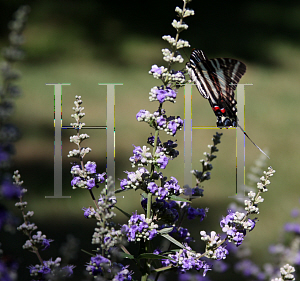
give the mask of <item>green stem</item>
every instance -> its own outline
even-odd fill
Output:
[[[151,215],[151,210],[152,198],[152,194],[153,193],[149,192],[147,198],[147,218],[149,219]]]

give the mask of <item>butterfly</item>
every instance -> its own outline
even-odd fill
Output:
[[[236,105],[237,103],[234,96],[234,91],[239,81],[246,71],[246,65],[238,60],[227,58],[206,59],[207,58],[202,50],[194,49],[190,57],[190,61],[186,65],[187,70],[190,77],[203,97],[208,100],[217,118],[217,127],[232,126],[236,127],[237,122],[236,117]]]
[[[246,65],[242,62],[238,60],[229,58],[222,58],[208,59],[202,50],[194,49],[186,66],[189,75],[191,79],[195,84],[198,90],[203,97],[208,100],[217,118],[217,127],[229,127],[227,126],[239,127],[250,141],[264,154],[269,158],[250,138],[238,123],[236,113],[237,113],[235,96],[234,91],[236,88],[239,81],[246,71]]]

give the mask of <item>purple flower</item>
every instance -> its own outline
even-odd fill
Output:
[[[74,177],[71,182],[71,185],[74,186],[82,179],[79,177]]]
[[[69,265],[64,267],[61,269],[65,272],[65,276],[68,277],[72,276],[73,274],[73,269],[76,267],[73,265]]]
[[[202,275],[196,274],[184,273],[186,274],[182,274],[178,275],[178,280],[181,281],[188,281],[192,280],[199,281],[212,281],[209,278],[201,276]]]
[[[157,183],[156,185],[154,182],[150,182],[147,187],[148,190],[153,194],[155,194],[158,189]]]
[[[95,188],[95,179],[93,178],[88,180],[87,181],[87,185],[89,190],[93,188],[94,186]]]
[[[105,177],[106,173],[105,172],[101,174],[97,173],[99,174],[96,174],[96,178],[98,183],[103,183],[105,181]]]
[[[251,220],[253,219],[248,219],[248,223],[250,226],[249,232],[250,230],[251,232],[254,228],[256,224],[256,220],[255,219]]]
[[[215,251],[215,252],[217,259],[217,260],[221,260],[226,258],[226,255],[230,254],[229,253],[227,249],[226,250],[226,246],[219,246]]]
[[[8,180],[4,179],[1,185],[1,193],[3,197],[8,199],[19,198],[21,194],[21,189],[17,186],[13,184],[10,180]]]
[[[152,73],[156,73],[160,75],[162,72],[162,67],[158,67],[157,65],[152,65],[152,67],[150,71]]]
[[[297,223],[286,223],[284,227],[285,231],[288,232],[293,232],[297,234],[300,234],[300,225]]]
[[[116,281],[131,281],[132,279],[131,274],[132,276],[133,272],[131,272],[127,269],[129,266],[128,264],[127,266],[123,266],[121,270],[114,276],[113,280]]]
[[[82,208],[83,211],[84,209],[84,216],[87,218],[89,218],[95,215],[95,211],[94,208],[90,207],[88,208]]]
[[[169,158],[164,155],[159,155],[161,156],[157,159],[157,164],[158,162],[159,166],[161,169],[165,169],[168,163],[169,159]]]
[[[2,146],[0,149],[0,163],[3,162],[7,162],[9,159],[9,153],[3,150]]]
[[[173,193],[175,195],[180,195],[181,191],[182,191],[180,187],[180,185],[178,185],[178,181],[175,177],[171,177],[171,179],[170,180],[165,182],[164,187],[164,188],[168,190],[169,193]]]
[[[175,135],[177,130],[177,123],[173,120],[168,123],[168,128],[171,132],[172,130],[172,135]]]
[[[194,269],[198,271],[201,269],[205,269],[204,270],[203,276],[205,276],[206,272],[211,269],[210,266],[203,261],[198,258],[192,251],[188,251],[192,248],[186,245],[186,248],[190,249],[189,250],[183,249],[182,251],[178,252],[175,254],[170,254],[167,256],[172,258],[172,260],[167,260],[163,259],[162,261],[162,265],[165,266],[172,265],[178,268],[178,269],[180,273],[184,273],[190,269]]]
[[[129,229],[128,225],[124,224],[121,228],[122,235],[123,234],[127,234],[129,230]]]
[[[263,274],[260,270],[257,265],[256,265],[251,261],[247,259],[245,259],[240,262],[236,263],[235,268],[235,269],[237,272],[241,272],[245,277],[249,277],[251,276],[256,277],[257,280],[265,280],[265,276],[263,276]]]
[[[97,166],[95,162],[88,161],[85,165],[85,168],[87,172],[92,174],[96,173],[96,168]]]
[[[6,281],[12,281],[16,279],[12,277],[19,275],[17,273],[17,271],[19,266],[18,263],[15,262],[8,259],[5,262],[3,258],[0,261],[0,272],[1,280]]]
[[[122,181],[121,179],[120,186],[123,190],[127,187],[125,186],[129,184],[128,183],[127,179],[123,179]]]
[[[128,240],[131,241],[135,239],[136,233],[138,231],[138,227],[137,225],[133,225],[130,229],[129,227],[128,236]]]
[[[45,247],[41,250],[45,250],[49,248],[50,246],[50,242],[51,242],[55,241],[51,239],[43,239],[42,243],[42,247],[43,246]]]
[[[187,218],[191,220],[195,218],[196,217],[196,213],[198,213],[195,211],[197,210],[191,207],[189,207],[187,213]]]
[[[179,237],[179,240],[182,241],[187,242],[187,243],[191,241],[192,239],[190,238],[190,234],[187,228],[179,227],[180,228],[174,227],[171,233],[172,233],[172,236],[176,238]]]
[[[206,276],[207,271],[212,270],[211,266],[209,264],[205,263],[203,267],[204,268],[203,277]]]
[[[158,88],[154,91],[156,95],[156,99],[161,103],[162,103],[166,100],[168,100],[172,102],[176,99],[176,92],[170,88],[168,87],[167,86],[164,90],[164,86],[160,86],[162,87]]]
[[[144,214],[140,215],[138,215],[136,211],[130,218],[128,222],[128,226],[123,225],[123,229],[126,230],[128,229],[127,235],[128,241],[133,241],[137,240],[138,241],[142,239],[146,239],[150,240],[154,237],[155,237],[157,233],[156,228],[158,227],[157,225],[153,223],[151,219],[146,219]],[[135,234],[139,234],[138,236]]]
[[[158,126],[163,128],[166,124],[166,118],[164,116],[160,116],[156,119]]]
[[[294,209],[292,210],[290,215],[292,215],[290,216],[294,218],[298,217],[300,212],[299,209]]]
[[[137,122],[138,121],[149,121],[151,117],[151,115],[149,111],[145,110],[140,110],[136,115]]]
[[[147,143],[154,147],[154,144],[155,138],[156,137],[152,136],[148,138]],[[157,144],[160,145],[161,143],[160,139],[161,138],[157,137]]]
[[[153,254],[158,255],[162,253],[162,251],[158,248],[154,250],[153,253]]]
[[[218,272],[222,272],[220,273],[227,271],[227,270],[229,267],[229,265],[223,261],[221,260],[216,260],[213,264],[214,271]]]
[[[166,90],[162,89],[157,89],[156,92],[157,96],[157,100],[161,103],[163,103],[165,100],[167,96],[168,92]]]
[[[91,272],[93,276],[96,276],[103,273],[103,268],[107,269],[105,270],[111,270],[108,268],[112,265],[111,264],[110,260],[98,254],[94,257],[91,257],[90,261],[86,268],[87,271]]]
[[[233,238],[233,240],[237,246],[241,245],[244,239],[244,234],[240,232],[236,232],[236,234]]]
[[[133,223],[137,223],[139,219],[140,221],[142,219],[140,215],[137,214],[137,210],[135,213],[134,212],[132,216],[131,216],[129,221]]]
[[[159,187],[158,190],[158,195],[160,199],[164,199],[168,194],[168,192],[165,188],[161,187]]]
[[[71,173],[73,174],[77,174],[77,171],[80,170],[81,170],[81,166],[79,165],[75,165],[71,167]]]
[[[94,257],[91,257],[91,263],[97,265],[95,266],[99,267],[102,265],[100,264],[106,263],[110,264],[110,260],[98,254]]]

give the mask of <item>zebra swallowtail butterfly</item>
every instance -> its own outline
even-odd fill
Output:
[[[202,50],[194,49],[190,57],[190,61],[186,65],[187,70],[190,77],[203,97],[208,100],[217,118],[217,126],[219,127],[238,126],[252,143],[264,154],[269,158],[250,138],[238,123],[236,113],[236,105],[237,103],[234,97],[234,91],[239,81],[246,71],[246,65],[236,59],[224,58],[207,59],[207,58]]]
[[[208,100],[217,118],[217,127],[232,126],[236,127],[237,123],[236,116],[236,105],[237,103],[234,97],[234,91],[239,81],[246,71],[246,65],[238,60],[226,58],[207,59],[203,51],[195,49],[192,53],[189,61],[186,65],[187,70],[190,77],[203,97]]]

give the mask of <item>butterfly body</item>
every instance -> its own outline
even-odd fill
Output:
[[[234,97],[234,91],[239,81],[246,71],[246,65],[238,60],[227,58],[222,58],[208,59],[205,55],[203,51],[196,49],[192,52],[189,62],[186,65],[187,70],[190,77],[203,97],[208,100],[217,118],[217,127],[237,126],[236,107],[237,102]]]

